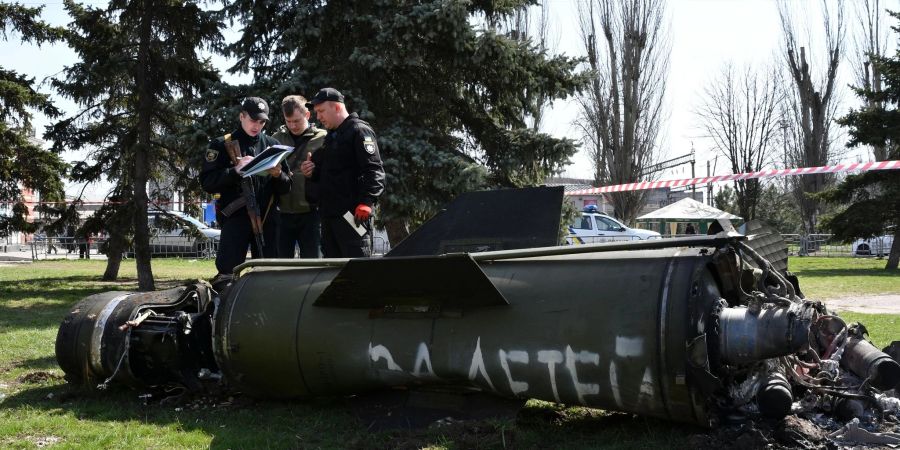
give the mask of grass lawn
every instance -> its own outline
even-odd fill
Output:
[[[234,406],[144,404],[138,397],[143,392],[121,388],[106,392],[88,392],[66,386],[56,365],[53,346],[59,322],[73,304],[89,294],[110,290],[129,290],[136,286],[133,262],[124,263],[119,283],[105,283],[98,280],[106,262],[92,261],[50,261],[0,267],[0,448],[112,448],[393,448],[610,448],[687,447],[689,437],[702,429],[624,414],[581,408],[568,408],[531,399],[516,418],[451,423],[445,426],[411,430],[373,431],[343,399],[320,399],[303,402],[250,401]],[[833,278],[839,278],[842,287],[856,293],[900,292],[897,280],[879,275],[874,261],[850,259],[827,261],[823,258],[791,258],[791,269],[799,274],[804,291],[826,293],[836,289]],[[212,261],[154,260],[153,266],[159,289],[215,273]],[[900,316],[841,314],[848,319],[865,322],[878,346],[900,337]],[[879,280],[882,291],[873,290],[870,280]]]
[[[800,282],[801,289],[806,297],[814,299],[825,299],[843,297],[854,295],[900,294],[900,271],[884,271],[885,259],[867,258],[794,257],[789,257],[789,270],[797,275]]]

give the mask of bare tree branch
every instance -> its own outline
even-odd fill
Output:
[[[825,0],[821,1],[822,31],[824,37],[822,67],[812,68],[806,51],[811,39],[807,37],[806,47],[798,42],[797,25],[809,25],[800,21],[791,9],[801,3],[782,0],[777,4],[783,32],[783,49],[790,87],[784,125],[794,129],[791,134],[798,138],[797,145],[788,151],[791,164],[803,166],[825,166],[834,159],[837,150],[834,144],[833,125],[837,113],[836,86],[835,82],[844,47],[845,27],[843,2],[839,1],[833,11]],[[833,182],[833,175],[810,175],[794,179],[794,191],[807,232],[815,232],[821,207],[820,201],[810,198],[807,194],[821,191]],[[809,7],[807,2],[799,7]],[[816,79],[815,73],[821,74]]]
[[[587,62],[594,78],[579,100],[581,111],[579,125],[584,131],[584,139],[595,165],[595,182],[599,184],[617,184],[637,181],[641,173],[658,159],[660,132],[664,118],[663,98],[665,93],[671,40],[666,32],[667,18],[662,0],[582,0],[578,3],[580,36],[587,55]],[[638,214],[644,202],[645,191],[610,194],[616,214],[630,223]]]
[[[702,104],[695,113],[707,137],[711,138],[716,149],[730,162],[732,173],[752,172],[760,170],[774,160],[774,152],[778,147],[778,140],[782,122],[781,116],[783,95],[775,68],[757,72],[748,67],[738,74],[732,64],[727,64],[722,72],[705,87]],[[759,180],[738,180],[734,183],[740,215],[747,221],[756,217],[761,188]]]

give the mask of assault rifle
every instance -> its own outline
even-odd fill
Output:
[[[259,255],[258,257],[262,257],[263,253],[264,240],[263,233],[263,224],[260,210],[252,177],[243,177],[241,181],[242,191],[251,225],[252,230]],[[225,139],[225,147],[233,164],[237,165],[242,157],[239,142],[229,139]]]

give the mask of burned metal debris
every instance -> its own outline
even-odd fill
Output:
[[[884,415],[900,414],[900,401],[889,393],[900,384],[900,364],[867,341],[863,325],[849,324],[815,300],[803,297],[798,281],[787,270],[787,250],[777,234],[753,225],[740,234],[726,227],[713,236],[562,247],[510,249],[495,234],[483,243],[478,236],[454,236],[449,246],[461,252],[347,260],[253,260],[240,267],[233,282],[220,291],[203,282],[155,293],[105,293],[88,297],[72,309],[60,327],[56,345],[57,359],[70,382],[102,387],[114,382],[143,387],[177,384],[193,391],[220,384],[260,398],[294,398],[349,394],[401,386],[409,389],[491,393],[508,398],[529,398],[626,412],[712,427],[758,416],[779,418],[798,413],[846,422],[853,419],[877,420]],[[502,248],[494,251],[466,252],[466,248]],[[441,240],[441,233],[419,233]]]

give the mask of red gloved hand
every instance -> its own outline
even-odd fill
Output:
[[[357,222],[360,223],[367,221],[370,217],[372,212],[372,208],[364,204],[360,204],[355,208],[354,216]]]

